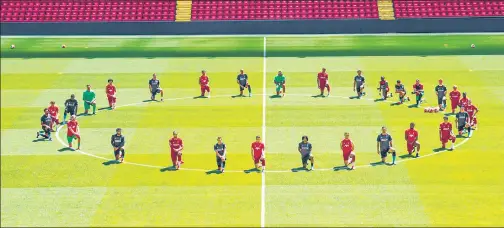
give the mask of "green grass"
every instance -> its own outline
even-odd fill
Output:
[[[248,170],[252,168],[249,152],[250,143],[263,131],[263,74],[266,74],[265,122],[268,171],[265,175],[265,226],[504,226],[504,149],[504,119],[504,79],[504,48],[502,35],[449,35],[445,36],[367,36],[271,37],[267,39],[266,67],[263,73],[263,37],[191,38],[156,37],[148,38],[1,38],[1,226],[261,226],[262,175]],[[374,88],[382,74],[391,82],[401,79],[409,89],[416,78],[421,79],[426,89],[427,106],[435,106],[434,84],[442,77],[449,87],[454,84],[467,93],[480,110],[479,127],[472,138],[454,151],[432,155],[439,146],[437,129],[443,114],[426,114],[420,109],[372,101],[378,96]],[[80,98],[86,84],[91,84],[97,93],[99,108],[106,106],[104,87],[108,78],[113,78],[118,88],[118,110],[101,110],[98,115],[80,118],[83,151],[93,156],[62,150],[64,146],[56,139],[52,142],[33,141],[43,109],[51,99],[61,106],[72,92]],[[379,160],[374,141],[381,126],[387,125],[401,156],[406,152],[402,133],[413,120],[418,125],[423,159],[400,158],[398,166],[368,166]],[[345,131],[350,132],[356,146],[358,168],[354,171],[332,171],[333,167],[342,165],[339,143]],[[127,162],[146,165],[103,163],[113,157],[108,140],[116,127],[122,127],[127,138]],[[173,130],[179,131],[185,145],[183,170],[173,172],[162,169],[170,164],[168,140]],[[313,172],[290,172],[301,165],[296,145],[305,133],[313,144],[317,170]],[[212,147],[217,136],[222,136],[228,148],[227,174],[205,173],[216,168]],[[313,98],[317,93],[315,74],[323,67],[328,68],[332,89],[331,98]],[[149,98],[147,82],[153,72],[158,74],[165,92],[165,102],[141,102]],[[352,80],[356,69],[362,69],[368,83],[367,99],[352,100]],[[248,71],[254,97],[231,98],[239,92],[235,80],[240,67]],[[268,98],[274,91],[272,79],[278,69],[287,75],[287,96],[280,99]],[[197,81],[201,69],[207,69],[211,80],[212,99],[194,99],[199,93]],[[66,130],[65,126],[60,133],[62,139]]]

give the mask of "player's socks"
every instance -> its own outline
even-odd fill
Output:
[[[419,152],[417,152],[415,157],[418,158],[419,156]]]
[[[396,158],[396,152],[392,152],[392,164],[395,164]]]
[[[249,84],[248,89],[249,94],[250,96],[252,89],[251,91],[251,86]]]
[[[120,157],[120,161],[121,163],[124,162],[124,151],[123,149]]]
[[[315,169],[314,168],[314,163],[311,163],[311,170]]]

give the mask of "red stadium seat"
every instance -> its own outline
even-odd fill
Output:
[[[193,0],[192,5],[192,20],[286,20],[313,19],[331,19],[348,18],[355,19],[378,18],[377,0],[270,0],[266,1],[254,0],[216,0],[212,1],[206,0]]]
[[[393,0],[396,18],[422,18],[445,17],[487,17],[504,16],[504,9],[499,6],[504,6],[504,0],[431,0],[427,1],[423,0]]]
[[[176,0],[85,0],[1,0],[1,22],[54,22],[89,21],[134,21],[138,20],[175,21],[176,5]],[[146,16],[152,12],[159,12],[150,16]]]

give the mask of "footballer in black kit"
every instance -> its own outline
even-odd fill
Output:
[[[66,100],[64,104],[65,106],[64,114],[63,119],[63,123],[67,122],[66,121],[67,114],[71,115],[69,116],[76,115],[77,115],[78,103],[79,102],[75,99],[75,95],[73,94],[71,94],[70,98]]]
[[[223,173],[226,165],[226,146],[222,141],[222,137],[219,137],[217,138],[217,142],[214,146],[214,151],[216,154],[216,159],[218,170],[222,173]]]
[[[51,129],[50,125],[52,124],[52,119],[47,108],[44,109],[44,114],[40,117],[41,125],[42,130],[37,132],[37,138],[42,137],[49,140],[50,141],[52,141],[51,134]]]
[[[116,134],[113,134],[111,137],[111,145],[112,145],[114,149],[114,153],[116,161],[118,161],[122,163],[124,161],[125,153],[124,147],[125,143],[125,138],[122,134],[122,130],[121,128],[117,128],[116,130]]]
[[[444,110],[446,107],[446,103],[447,87],[443,84],[443,80],[441,79],[439,79],[439,85],[436,86],[435,89],[436,94],[438,102],[438,107],[439,105],[440,110]]]
[[[470,118],[469,114],[465,111],[465,107],[463,105],[460,109],[459,113],[456,114],[456,127],[459,133],[459,136],[463,136],[462,135],[466,130],[468,134],[468,137],[471,137],[471,128],[469,122]]]
[[[240,73],[237,77],[237,82],[239,86],[240,90],[240,95],[238,96],[243,96],[243,92],[246,87],[248,90],[248,94],[250,98],[252,96],[251,91],[251,87],[249,84],[248,80],[248,76],[244,71],[242,68],[240,71]]]
[[[152,75],[152,79],[149,80],[149,90],[151,94],[151,100],[155,100],[155,97],[159,92],[161,96],[161,101],[163,101],[163,91],[161,87],[160,86],[160,82],[157,78],[157,76],[155,73]]]

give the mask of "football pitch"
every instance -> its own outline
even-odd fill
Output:
[[[344,226],[504,226],[504,34],[448,34],[444,35],[338,36],[302,36],[128,37],[1,37],[1,226]],[[437,105],[434,88],[441,77],[449,90],[455,85],[470,98],[479,109],[478,128],[471,138],[457,138],[455,151],[441,151],[438,132],[444,113],[424,113],[423,108]],[[44,109],[53,99],[60,108],[61,119],[64,101],[73,93],[79,101],[79,113],[83,111],[81,97],[87,83],[97,94],[98,113],[93,116],[78,116],[82,140],[81,151],[66,150],[66,126],[60,126],[50,142],[35,138]],[[410,93],[416,78],[424,84],[426,102],[419,108],[412,107],[413,101],[396,106],[397,96],[381,102],[376,88],[381,75],[392,85],[400,78]],[[379,165],[380,157],[376,151],[376,138],[382,126],[387,126],[399,155],[397,166]],[[175,129],[184,141],[184,164],[180,170],[172,171],[168,140]],[[357,169],[350,171],[342,168],[343,160],[339,145],[344,132],[349,132],[355,146]],[[250,153],[250,145],[258,134],[266,144],[266,173],[256,172]],[[297,147],[303,135],[309,136],[315,158],[315,171],[300,170],[301,160]],[[109,138],[119,126],[126,138],[126,163],[115,164]],[[408,157],[403,133],[415,121],[422,147],[419,158]],[[214,145],[219,135],[227,146],[228,159],[225,174],[216,172]],[[149,102],[148,80],[157,72],[166,99],[162,102]],[[317,97],[316,75],[323,66],[327,68],[331,89],[330,97]],[[367,95],[360,99],[353,99],[353,78],[358,68],[362,70],[367,82]],[[253,97],[235,97],[240,92],[235,77],[241,68],[248,74]],[[117,110],[109,110],[104,89],[108,78],[113,78],[118,90]],[[202,69],[209,73],[212,98],[199,98],[198,78]],[[275,87],[273,79],[279,69],[283,71],[287,82],[286,97],[274,99]]]

